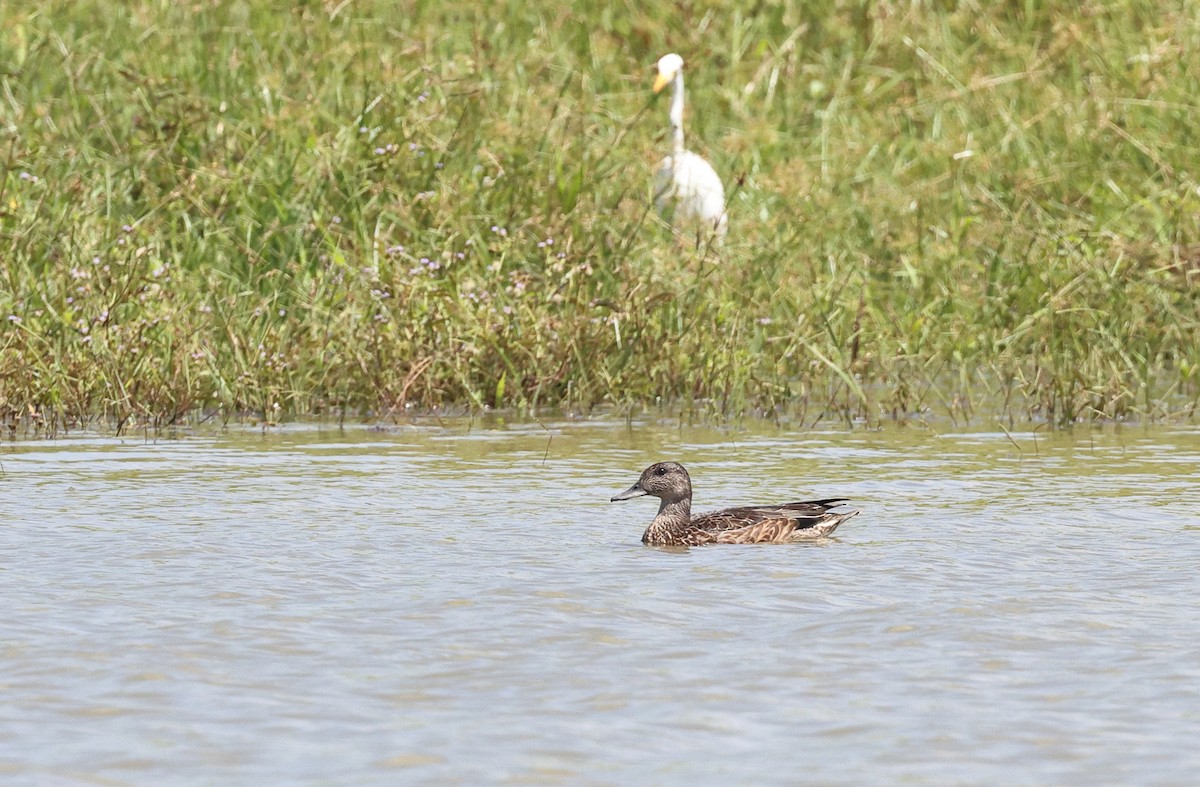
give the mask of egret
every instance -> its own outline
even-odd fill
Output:
[[[696,223],[714,233],[718,241],[725,236],[727,229],[724,189],[721,179],[711,165],[702,157],[685,149],[683,126],[684,100],[683,68],[684,62],[680,54],[670,53],[658,59],[654,93],[660,92],[669,84],[673,86],[669,114],[671,133],[671,153],[660,162],[655,178],[654,191],[655,204],[660,213],[672,213],[677,223]]]

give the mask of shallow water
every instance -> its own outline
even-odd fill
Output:
[[[460,421],[375,432],[294,427],[271,434],[235,430],[155,442],[91,437],[4,444],[0,452],[0,781],[7,785],[525,783],[1190,783],[1200,768],[1200,429],[1125,429],[1049,435],[921,431],[799,432],[694,429],[656,423],[568,422],[538,425]],[[687,463],[697,488],[696,508],[836,495],[851,496],[864,513],[818,545],[730,546],[683,550],[646,549],[638,541],[655,508],[650,500],[608,504],[652,460],[670,457]]]

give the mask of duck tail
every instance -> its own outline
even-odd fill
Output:
[[[805,501],[806,504],[813,505],[818,505],[827,507],[831,507],[840,503],[848,502],[850,498],[829,498],[823,499],[809,501]]]
[[[831,534],[844,522],[858,515],[861,510],[854,509],[849,511],[838,513],[828,513],[824,519],[812,527],[813,533],[819,537],[827,536]]]

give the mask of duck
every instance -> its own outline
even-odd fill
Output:
[[[643,471],[638,481],[625,491],[613,496],[610,503],[648,495],[661,499],[658,514],[643,533],[642,543],[652,546],[698,546],[712,544],[787,543],[819,539],[830,535],[844,522],[861,513],[856,509],[832,511],[849,498],[830,498],[773,505],[733,507],[696,515],[691,514],[692,486],[687,470],[675,461],[653,463]]]
[[[715,238],[718,245],[724,238],[728,229],[723,181],[709,162],[699,155],[685,148],[683,123],[684,107],[683,58],[674,52],[661,57],[657,63],[657,75],[653,88],[656,95],[671,84],[672,94],[668,115],[671,140],[670,153],[658,164],[654,184],[654,202],[660,215],[672,217],[678,224],[697,223]]]

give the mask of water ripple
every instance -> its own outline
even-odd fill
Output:
[[[153,443],[93,438],[11,444],[4,449],[0,504],[0,584],[7,611],[0,625],[0,671],[7,701],[0,713],[0,770],[6,783],[192,783],[199,772],[216,783],[575,782],[1187,782],[1200,764],[1191,744],[1200,728],[1200,628],[1195,615],[1200,544],[1200,432],[1183,429],[1110,431],[1080,434],[762,433],[594,422],[489,428],[451,422],[444,427],[344,433],[299,428],[265,436],[233,432]],[[687,462],[697,485],[697,507],[843,493],[865,512],[822,544],[677,550],[643,548],[637,541],[654,508],[648,500],[608,504],[647,463],[669,456]]]

